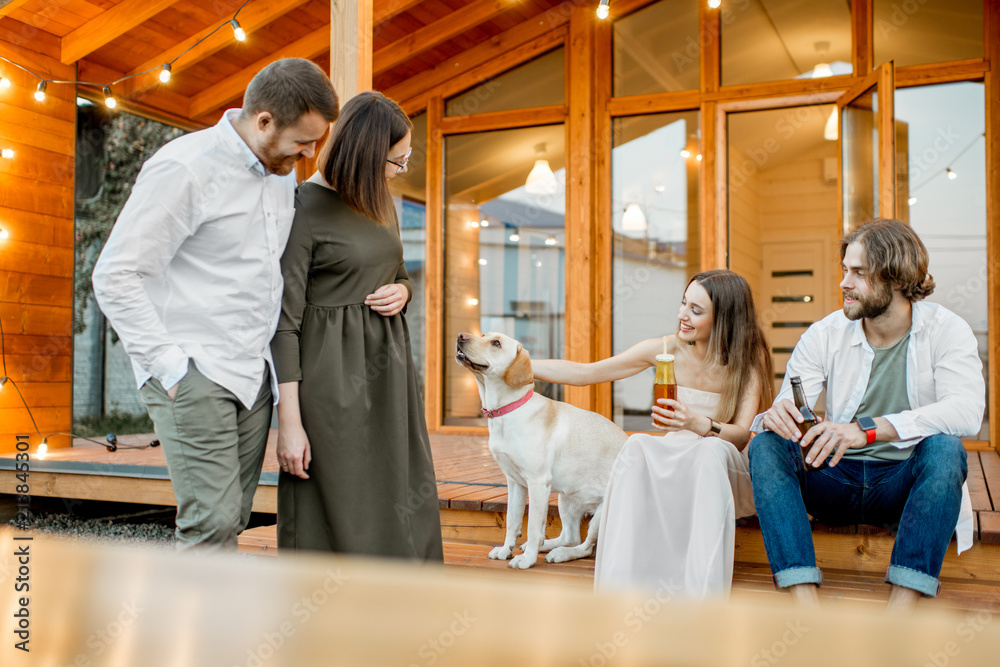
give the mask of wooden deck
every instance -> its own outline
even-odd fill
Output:
[[[444,542],[445,565],[449,567],[472,568],[482,572],[507,573],[512,577],[531,579],[540,577],[549,581],[583,582],[588,586],[593,579],[595,562],[594,557],[556,564],[546,563],[541,557],[536,566],[528,570],[511,571],[506,561],[490,560],[488,554],[494,543],[449,539]],[[883,605],[888,598],[889,588],[879,575],[836,570],[825,570],[820,594],[823,599],[859,601]],[[1000,583],[985,583],[958,580],[946,582],[938,598],[921,600],[922,606],[965,611],[978,610],[995,607],[1000,595]],[[774,587],[770,568],[765,564],[735,563],[732,599],[752,601],[766,597],[783,596]],[[244,532],[239,539],[239,551],[245,554],[274,557],[278,552],[274,526],[263,526]]]
[[[45,460],[31,462],[31,495],[169,505],[175,504],[161,448],[107,450],[103,447],[79,440],[73,448],[53,451]],[[448,544],[501,544],[505,530],[506,485],[504,476],[488,450],[485,436],[431,436],[443,535]],[[953,546],[946,557],[941,575],[943,580],[992,582],[1000,584],[1000,454],[994,451],[969,451],[969,483],[977,524],[974,548],[958,557]],[[816,525],[814,533],[818,565],[825,570],[880,576],[886,569],[894,540],[889,532],[864,526],[830,527]],[[754,518],[739,521],[736,542],[736,561],[742,565],[767,568],[767,560],[760,531]],[[272,431],[254,507],[257,512],[276,513],[277,464],[274,454],[276,432]],[[0,494],[14,494],[17,481],[13,470],[13,455],[0,456]],[[560,523],[552,497],[546,533],[551,537],[559,533]],[[145,445],[153,436],[120,436],[120,444]]]

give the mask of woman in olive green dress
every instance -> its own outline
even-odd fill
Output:
[[[282,262],[284,289],[282,311],[272,348],[280,390],[277,458],[282,468],[278,488],[278,547],[441,561],[443,557],[436,483],[404,310],[413,293],[405,268],[397,220],[387,181],[405,172],[410,151],[411,123],[396,103],[371,90],[346,102],[331,136],[320,155],[317,173],[299,187],[295,202],[296,213]]]

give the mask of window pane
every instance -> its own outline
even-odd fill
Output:
[[[425,298],[426,196],[426,145],[427,139],[426,112],[411,119],[413,125],[411,142],[412,152],[406,173],[398,176],[389,182],[400,224],[400,232],[403,245],[405,267],[412,283],[414,292],[406,311],[406,318],[410,336],[412,353],[421,393],[424,388],[425,366]]]
[[[905,3],[898,0],[874,0],[873,12],[874,24],[874,56],[876,64],[893,60],[897,67],[956,60],[982,58],[984,54],[983,0],[911,0]]]
[[[624,96],[695,89],[699,88],[699,33],[697,0],[663,0],[615,21],[613,28],[613,95]]]
[[[613,120],[612,184],[613,278],[612,326],[613,354],[619,354],[641,340],[675,332],[677,325],[676,314],[684,288],[691,275],[698,272],[700,262],[698,189],[700,164],[698,112],[692,111]],[[652,368],[631,378],[613,383],[613,418],[618,425],[629,430],[651,430],[650,411],[654,373]]]
[[[852,73],[850,4],[845,0],[741,0],[722,4],[722,85],[730,85],[801,78],[811,78]]]
[[[457,335],[464,332],[476,335],[490,331],[505,333],[521,342],[533,358],[560,358],[564,355],[565,271],[565,126],[551,126],[454,136],[445,138],[446,196],[445,224],[444,357],[453,359]],[[450,425],[485,425],[476,383],[470,372],[454,363],[444,364],[444,423]],[[537,390],[553,398],[562,399],[562,386],[535,386]]]
[[[876,89],[872,88],[844,107],[842,112],[841,125],[843,129],[842,155],[844,231],[852,231],[870,219],[879,215],[879,154],[880,134],[878,122],[878,96]]]
[[[565,100],[565,55],[563,47],[553,51],[488,80],[462,94],[446,101],[446,116],[456,116],[562,104]]]
[[[833,104],[728,114],[728,162],[729,268],[745,277],[750,285],[773,360],[775,390],[779,387],[792,350],[809,325],[840,307],[837,241],[842,236],[838,213],[836,108]]]
[[[988,367],[987,323],[989,305],[986,237],[985,103],[984,85],[980,83],[956,83],[897,90],[895,94],[896,123],[904,131],[897,131],[897,161],[909,165],[900,175],[908,185],[908,197],[897,202],[898,217],[910,223],[926,245],[930,255],[930,271],[936,283],[936,291],[926,300],[941,304],[964,318],[977,336],[984,369]],[[988,411],[978,439],[987,440],[989,435],[989,416]]]

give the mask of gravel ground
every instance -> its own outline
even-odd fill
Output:
[[[87,518],[64,513],[43,513],[35,515],[35,521],[28,529],[35,533],[57,538],[87,540],[105,544],[168,548],[172,548],[175,542],[172,512],[158,509],[107,517]],[[10,525],[16,525],[11,520]]]

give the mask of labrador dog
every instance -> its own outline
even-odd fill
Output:
[[[478,336],[458,334],[456,360],[474,374],[489,427],[489,448],[507,478],[508,498],[505,542],[491,551],[488,558],[505,560],[511,557],[522,523],[526,501],[528,505],[527,539],[521,546],[523,553],[511,559],[510,568],[527,569],[536,563],[539,551],[548,552],[545,561],[555,563],[590,556],[596,546],[600,515],[613,464],[627,437],[615,424],[600,415],[533,393],[533,378],[529,354],[518,341],[505,335],[493,332]],[[545,526],[550,493],[558,492],[558,507],[562,528],[559,537],[545,540]],[[587,514],[592,515],[586,540],[581,543],[580,521]]]

